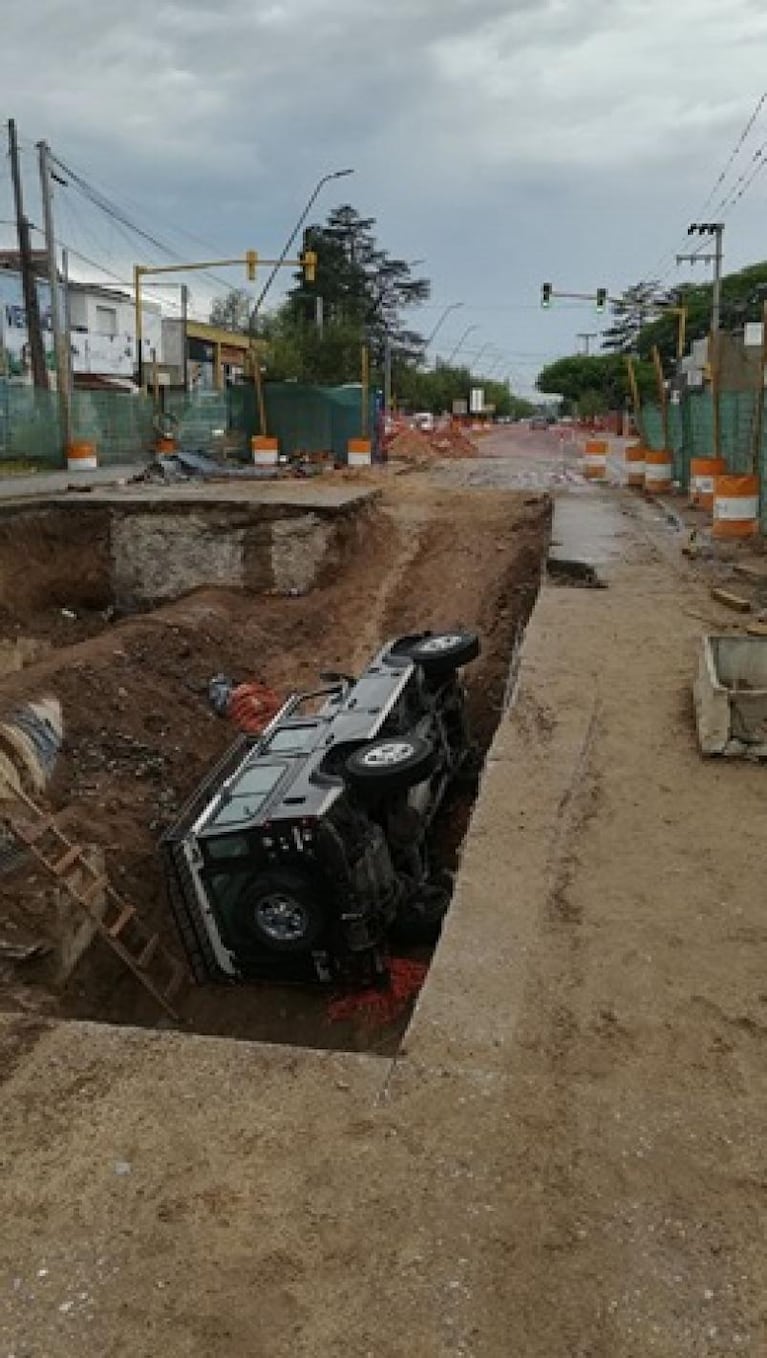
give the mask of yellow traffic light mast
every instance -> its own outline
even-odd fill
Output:
[[[255,281],[259,264],[281,267],[298,267],[303,269],[305,281],[314,282],[316,278],[317,254],[313,251],[305,251],[298,259],[284,259],[276,260],[260,258],[256,250],[248,250],[243,257],[166,265],[151,266],[135,264],[133,272],[135,304],[135,323],[137,354],[137,373],[139,386],[143,386],[143,367],[142,344],[143,335],[141,287],[142,279],[147,276],[245,265],[248,281]]]

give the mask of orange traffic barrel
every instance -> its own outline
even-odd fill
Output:
[[[279,450],[279,442],[277,438],[264,435],[251,437],[251,451],[254,464],[264,466],[274,466],[278,464]]]
[[[365,438],[348,439],[347,452],[348,467],[353,467],[370,466],[372,461],[372,445],[370,440]]]
[[[67,466],[69,471],[89,471],[97,469],[98,463],[95,444],[84,441],[76,441],[67,445]]]
[[[673,478],[673,465],[671,453],[667,450],[649,450],[645,450],[645,489],[651,493],[665,493],[671,489]]]
[[[727,465],[724,458],[691,458],[690,469],[689,500],[692,505],[707,509],[712,509],[714,500],[715,478],[727,473]]]
[[[645,482],[645,449],[641,443],[627,445],[625,452],[628,486],[643,489]]]
[[[158,436],[155,443],[155,451],[158,456],[167,456],[174,455],[177,450],[177,444],[175,438],[167,436]]]
[[[588,440],[585,444],[583,458],[583,470],[585,478],[593,480],[605,480],[607,473],[607,465],[608,445],[606,440]]]
[[[713,500],[713,516],[712,537],[719,539],[736,539],[754,536],[759,530],[759,477],[753,474],[743,475],[728,474],[716,476]]]

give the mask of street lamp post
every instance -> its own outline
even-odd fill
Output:
[[[347,169],[327,174],[318,181],[301,215],[298,220],[277,261],[271,271],[254,305],[253,314],[257,314],[270,288],[279,268],[287,257],[291,247],[305,222],[318,196],[325,184],[333,180],[348,176],[354,173],[354,169]]]
[[[448,367],[458,352],[459,352],[468,336],[479,328],[477,325],[470,325],[465,331],[446,360],[446,365]]]
[[[491,342],[486,342],[473,358],[472,362],[475,367],[475,371],[479,372],[477,366],[482,357],[491,347]]]
[[[465,305],[460,301],[450,305],[445,308],[433,329],[431,333],[426,340],[424,346],[424,350],[429,348],[435,337],[448,315]]]

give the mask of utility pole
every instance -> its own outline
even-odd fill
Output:
[[[384,417],[388,420],[391,414],[392,394],[392,351],[391,340],[387,330],[384,343]]]
[[[29,223],[24,213],[22,184],[20,170],[15,120],[10,119],[8,123],[8,142],[14,193],[21,273],[34,387],[48,389],[48,377],[45,358],[38,298],[32,258]]]
[[[712,296],[711,328],[713,333],[718,333],[720,326],[722,264],[723,260],[723,239],[724,223],[717,222],[713,223],[691,223],[687,230],[689,235],[697,234],[714,238],[714,253],[677,254],[676,258],[677,264],[684,262],[693,263],[703,262],[714,264],[714,274]]]
[[[720,456],[720,412],[719,405],[720,383],[720,334],[721,288],[724,222],[697,223],[693,222],[688,228],[688,235],[698,235],[714,238],[714,252],[705,254],[698,253],[677,255],[677,263],[686,262],[692,263],[705,262],[714,264],[714,276],[712,293],[710,360],[712,383],[713,439],[713,452],[715,457]]]
[[[590,355],[590,340],[598,338],[598,332],[578,332],[576,338],[584,342],[584,356],[589,357]]]
[[[44,142],[39,142],[38,150],[44,226],[48,266],[48,273],[51,296],[51,309],[57,372],[57,388],[61,420],[63,445],[65,450],[72,441],[71,403],[69,385],[69,357],[66,348],[57,263],[52,204],[52,183],[49,146]]]

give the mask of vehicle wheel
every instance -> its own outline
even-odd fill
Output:
[[[431,634],[407,647],[407,652],[416,663],[420,665],[427,675],[441,675],[450,673],[478,657],[480,650],[480,644],[478,636],[472,632],[456,631]]]
[[[346,761],[346,771],[349,783],[360,790],[382,792],[405,790],[427,779],[434,770],[436,763],[436,752],[431,743],[419,737],[406,735],[379,739],[369,743],[354,752]]]
[[[238,903],[238,928],[249,940],[275,952],[286,953],[304,953],[310,950],[324,931],[326,920],[325,906],[305,876],[299,872],[279,868],[258,875],[256,879],[245,887]]]

